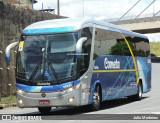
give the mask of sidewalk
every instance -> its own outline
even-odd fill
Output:
[[[5,108],[12,107],[16,107],[18,105],[16,103],[13,103],[9,104],[0,104],[0,110]]]

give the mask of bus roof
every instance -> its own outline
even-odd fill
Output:
[[[64,19],[59,19],[47,20],[34,23],[25,28],[22,32],[23,34],[27,35],[44,34],[57,33],[72,32],[76,31],[85,27],[95,27],[104,28],[108,30],[116,31],[117,32],[121,32],[125,34],[136,36],[144,38],[147,38],[147,36],[137,33],[124,29],[112,24],[108,23],[104,21],[95,20],[91,19],[73,19],[68,18]]]

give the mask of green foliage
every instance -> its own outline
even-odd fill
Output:
[[[130,56],[131,55],[128,47],[125,41],[121,41],[119,42],[113,46],[112,46],[110,50],[110,54],[115,55],[123,55]],[[129,44],[133,50],[135,50],[133,45],[130,41]]]
[[[151,54],[154,56],[160,56],[160,42],[150,42]]]
[[[4,97],[0,97],[0,104],[6,104],[15,103],[16,101],[16,96],[14,95],[9,95],[11,96]]]
[[[127,45],[125,41],[119,41],[118,43],[111,47],[110,52],[111,55],[118,55],[131,56],[131,54]],[[132,49],[133,54],[136,56],[142,56],[143,57],[148,56],[147,53],[148,55],[149,51],[145,51],[141,49],[136,49],[136,48],[133,42],[129,41],[128,42],[129,44],[131,49]]]

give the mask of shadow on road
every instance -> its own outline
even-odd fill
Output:
[[[93,111],[91,111],[89,106],[82,106],[78,107],[72,107],[68,108],[64,107],[60,108],[56,108],[52,109],[52,110],[49,114],[45,114],[45,116],[58,115],[75,115],[87,113],[91,112]],[[134,101],[130,101],[126,98],[124,98],[120,99],[110,100],[103,102],[102,103],[100,110],[105,110],[117,107],[124,105],[131,104],[129,103],[134,103]],[[32,113],[22,114],[25,115],[42,115],[38,112],[30,112]],[[143,97],[142,100],[149,98],[147,97]]]
[[[117,107],[123,105],[124,105],[135,102],[136,101],[131,101],[126,98],[124,98],[120,99],[110,100],[103,102],[102,101],[102,105],[100,110],[104,110]],[[142,97],[142,101],[143,100],[147,98],[149,97]]]

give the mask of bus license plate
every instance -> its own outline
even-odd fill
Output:
[[[50,104],[50,101],[48,100],[39,100],[39,104],[42,105]]]

